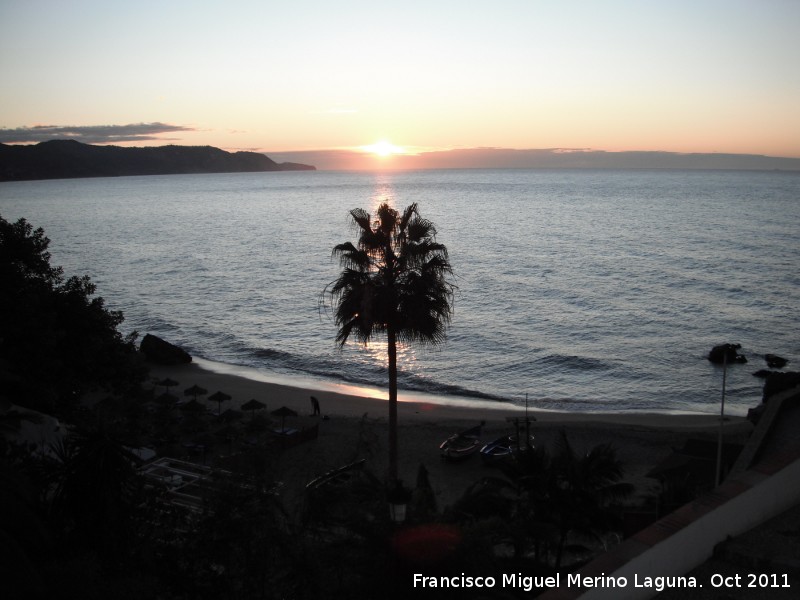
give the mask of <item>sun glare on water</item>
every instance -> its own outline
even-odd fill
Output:
[[[401,147],[395,145],[386,140],[381,140],[373,144],[361,147],[366,152],[371,153],[381,157],[386,157],[399,154],[405,154],[405,150]]]

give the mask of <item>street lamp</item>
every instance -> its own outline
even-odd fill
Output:
[[[727,350],[723,357],[723,372],[722,387],[721,406],[719,427],[718,436],[718,442],[716,468],[715,488],[719,486],[721,481],[721,470],[722,458],[724,414],[726,387],[727,363]]]
[[[406,520],[407,512],[407,508],[411,498],[411,491],[404,487],[401,480],[396,480],[392,488],[388,491],[387,496],[389,507],[390,517],[393,523],[398,524],[402,523]]]

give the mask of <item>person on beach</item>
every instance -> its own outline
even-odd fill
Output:
[[[312,403],[313,415],[316,416],[320,414],[320,407],[319,402],[317,398],[313,396],[310,396],[311,402]]]

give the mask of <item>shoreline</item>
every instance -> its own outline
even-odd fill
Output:
[[[152,379],[159,380],[168,377],[180,382],[179,390],[197,383],[212,393],[220,389],[234,397],[228,408],[238,408],[243,403],[253,398],[269,403],[269,397],[279,397],[285,400],[280,402],[302,415],[310,409],[310,396],[315,395],[320,401],[323,414],[351,417],[360,417],[367,413],[381,414],[386,408],[388,390],[373,388],[363,385],[307,379],[264,373],[254,368],[223,363],[193,357],[193,362],[185,365],[167,366],[148,363]],[[528,407],[528,414],[538,422],[553,424],[567,424],[586,423],[635,426],[683,430],[719,428],[719,414],[673,411],[590,411],[572,412]],[[480,418],[485,420],[524,417],[526,408],[510,402],[439,396],[422,392],[399,390],[398,415],[415,420],[466,420]],[[735,415],[725,415],[726,429],[746,423],[746,417]]]
[[[297,412],[298,417],[286,417],[285,426],[300,429],[318,426],[317,438],[292,447],[274,456],[274,475],[282,482],[288,505],[302,507],[305,485],[316,477],[361,458],[366,458],[368,467],[378,478],[386,478],[388,470],[388,401],[381,399],[329,390],[320,390],[251,379],[236,374],[215,372],[195,363],[171,367],[150,365],[151,382],[168,377],[178,382],[171,392],[185,400],[184,390],[194,385],[204,387],[210,395],[220,390],[231,396],[221,407],[203,397],[201,401],[213,413],[233,408],[238,410],[244,402],[255,399],[268,405],[261,414],[277,423],[271,412],[284,405]],[[651,497],[657,483],[646,474],[689,439],[699,437],[716,440],[720,429],[718,415],[698,414],[624,413],[565,413],[529,409],[530,429],[535,445],[553,448],[564,433],[575,452],[583,453],[600,444],[613,444],[624,467],[626,481],[634,485],[639,500]],[[515,406],[465,406],[406,400],[398,403],[399,478],[413,486],[422,465],[427,471],[437,504],[441,508],[452,505],[474,483],[497,472],[475,456],[459,464],[441,461],[439,445],[450,436],[484,422],[481,439],[485,442],[515,432],[514,417],[524,421],[525,409]],[[726,418],[724,429],[726,441],[743,441],[753,427],[744,417]],[[319,399],[322,419],[312,415],[311,395]],[[153,382],[156,394],[164,390]]]

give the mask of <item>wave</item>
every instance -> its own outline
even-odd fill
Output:
[[[383,387],[387,385],[386,368],[349,361],[344,362],[325,357],[297,354],[272,348],[252,347],[240,342],[234,342],[231,346],[231,356],[226,358],[244,366],[273,371],[285,374],[301,374],[332,381],[351,384]],[[398,387],[403,391],[503,402],[511,402],[509,398],[479,390],[431,379],[400,370],[398,374]],[[201,358],[214,361],[220,360],[220,355],[210,356],[201,353]]]
[[[618,366],[612,361],[583,356],[558,354],[550,354],[535,361],[545,365],[550,365],[562,368],[584,370],[613,370]]]

